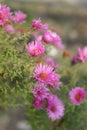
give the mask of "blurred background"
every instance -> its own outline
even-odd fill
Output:
[[[30,24],[33,18],[34,19],[41,17],[42,21],[49,23],[49,26],[52,28],[50,29],[55,29],[62,38],[64,45],[68,46],[66,47],[72,49],[77,49],[79,45],[80,47],[86,45],[87,43],[87,0],[6,0],[4,3],[11,7],[12,10],[21,10],[28,14],[26,26],[30,25]],[[29,125],[26,123],[24,114],[24,112],[20,110],[22,109],[14,110],[11,109],[1,114],[0,119],[0,130],[29,130],[31,129]]]

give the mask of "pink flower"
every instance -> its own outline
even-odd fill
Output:
[[[35,79],[39,81],[40,82],[46,83],[46,84],[51,82],[51,75],[53,71],[54,68],[49,65],[46,65],[40,64],[35,67],[34,75]]]
[[[64,46],[62,45],[62,41],[59,35],[56,35],[58,34],[49,30],[48,30],[46,31],[45,31],[42,37],[43,41],[48,44],[52,43],[59,49],[63,49]]]
[[[64,112],[64,106],[61,100],[59,98],[58,99],[56,95],[49,94],[48,99],[47,97],[48,104],[47,111],[49,119],[50,117],[52,121],[53,119],[53,121],[61,118],[62,116],[63,118]]]
[[[36,19],[32,21],[32,27],[38,30],[41,29],[48,29],[48,24],[42,24],[40,18],[37,20]]]
[[[44,42],[48,44],[53,42],[53,32],[49,31],[51,30],[46,30],[48,31],[45,31],[42,38]]]
[[[2,26],[8,23],[11,15],[10,8],[5,5],[1,4],[0,5],[0,26]]]
[[[58,35],[57,34],[54,38],[54,44],[56,47],[56,48],[60,49],[64,49],[64,47],[62,43],[61,37]]]
[[[15,15],[11,17],[12,21],[15,23],[24,23],[27,16],[26,14],[20,11],[17,11],[13,14]]]
[[[39,99],[36,97],[35,96],[33,106],[37,109],[43,109],[44,105],[44,100],[40,99]]]
[[[33,89],[33,93],[36,98],[41,99],[45,99],[48,95],[49,89],[45,87],[46,86],[42,83],[37,83],[36,86],[37,87]]]
[[[54,72],[52,72],[51,77],[51,82],[47,85],[50,85],[48,86],[55,89],[55,88],[59,87],[60,83],[61,85],[60,78],[61,78],[60,75]]]
[[[53,67],[49,65],[45,64],[47,65],[40,64],[36,66],[35,69],[34,74],[34,78],[38,81],[46,84],[52,87],[53,88],[57,88],[55,87],[59,86],[60,82],[59,83],[60,76],[55,72]]]
[[[34,40],[36,41],[33,41],[27,44],[29,45],[26,45],[26,49],[29,55],[30,54],[32,56],[39,56],[43,54],[44,54],[45,50],[45,48],[43,44],[38,40]]]
[[[46,57],[48,58],[44,58],[44,60],[47,64],[52,66],[53,68],[57,67],[57,63],[50,57]]]
[[[87,61],[87,46],[82,49],[79,48],[78,51],[77,57],[80,62],[84,62]]]
[[[84,88],[78,87],[76,87],[72,89],[69,93],[70,98],[71,102],[75,105],[80,105],[86,96],[86,92],[85,92]]]
[[[12,25],[8,25],[4,28],[5,32],[14,33],[15,33],[15,30]]]

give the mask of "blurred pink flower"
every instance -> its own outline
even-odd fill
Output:
[[[48,30],[46,31],[45,31],[42,37],[43,41],[48,44],[52,43],[59,49],[63,49],[64,47],[62,43],[62,41],[59,35],[58,36],[56,32],[53,32],[49,30]]]
[[[86,96],[86,92],[85,92],[84,88],[78,87],[78,86],[74,88],[69,92],[69,96],[71,101],[74,105],[80,105]]]
[[[36,97],[35,96],[33,106],[37,109],[43,109],[44,105],[44,100],[39,99]]]
[[[28,43],[28,45],[26,45],[26,49],[29,55],[30,54],[32,56],[39,56],[45,53],[45,48],[43,44],[38,40],[40,39],[37,40],[36,38],[36,40]]]
[[[46,30],[48,31],[45,31],[42,37],[43,41],[48,44],[53,42],[53,32],[49,31],[51,30]]]
[[[15,30],[12,25],[7,25],[8,26],[5,26],[4,30],[6,31],[4,32],[15,33]]]
[[[84,62],[87,61],[87,46],[82,49],[79,48],[78,51],[77,57],[80,62]]]
[[[54,120],[52,121],[59,119],[64,116],[64,106],[62,102],[56,95],[50,94],[49,94],[48,98],[47,96],[48,105],[47,109],[48,117],[52,119],[50,120]]]
[[[36,87],[33,89],[33,93],[36,98],[41,99],[45,99],[48,95],[49,89],[47,88],[46,87],[43,83],[36,83]]]
[[[63,46],[61,38],[58,34],[54,39],[54,42],[53,42],[56,47],[56,48],[60,49],[64,49],[64,44]]]
[[[48,57],[43,59],[45,60],[44,61],[49,65],[50,65],[55,68],[56,66],[57,68],[57,63],[52,59],[54,58]]]
[[[38,30],[43,29],[48,29],[48,24],[42,24],[40,17],[37,21],[36,19],[32,21],[32,27]]]
[[[12,16],[11,17],[12,21],[15,23],[24,23],[27,16],[26,14],[21,11],[17,11],[13,13],[15,14]]]
[[[51,81],[48,85],[50,86],[48,87],[54,88],[54,89],[59,87],[60,83],[61,85],[60,78],[61,78],[60,75],[54,72],[52,72],[51,77]]]
[[[0,26],[2,26],[8,23],[11,15],[10,8],[5,5],[1,4],[0,5]]]

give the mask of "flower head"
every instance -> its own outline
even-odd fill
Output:
[[[45,64],[47,65],[40,64],[35,67],[34,76],[36,79],[37,80],[40,82],[47,83],[51,82],[51,78],[50,80],[51,74],[54,68],[52,66]]]
[[[57,65],[56,61],[55,61],[50,57],[46,57],[48,58],[44,58],[44,61],[49,65],[50,65],[55,68]]]
[[[11,18],[14,23],[24,23],[27,16],[26,14],[20,11],[16,11],[15,13],[14,11],[14,14]]]
[[[61,76],[58,74],[54,72],[52,72],[51,77],[51,82],[47,85],[50,85],[48,86],[55,89],[55,88],[59,87],[60,83],[61,84],[60,80]]]
[[[45,47],[44,46],[40,41],[36,40],[34,41],[33,41],[27,44],[29,45],[26,45],[26,49],[29,55],[30,54],[32,56],[41,56],[39,55],[44,54],[45,50]]]
[[[52,32],[51,30],[46,30],[43,35],[42,38],[44,42],[48,44],[52,43],[59,49],[63,49],[62,41],[59,35],[58,36],[56,32]]]
[[[78,87],[76,87],[72,89],[69,93],[70,98],[71,102],[75,105],[80,105],[86,96],[86,92],[85,92],[84,88]]]
[[[34,96],[38,98],[39,99],[45,99],[48,95],[49,89],[45,87],[46,86],[42,83],[37,83],[35,89],[34,87],[33,92]]]
[[[5,32],[14,33],[15,33],[15,30],[12,25],[8,25],[4,28]]]
[[[82,49],[79,48],[78,51],[77,57],[80,62],[84,62],[87,61],[87,46]]]
[[[53,121],[57,119],[60,119],[64,114],[64,106],[61,100],[59,98],[58,99],[56,95],[49,94],[48,99],[47,97],[48,104],[47,111],[49,119],[50,117],[52,121],[53,119]]]
[[[8,23],[11,16],[10,8],[5,5],[1,4],[0,5],[0,26],[2,26]]]
[[[37,109],[43,109],[44,105],[44,100],[40,99],[36,97],[35,96],[33,106]]]
[[[34,74],[34,78],[38,81],[46,84],[52,87],[53,88],[57,88],[55,87],[59,86],[60,82],[59,83],[60,77],[56,72],[55,72],[53,67],[49,65],[45,64],[40,64],[36,66],[35,69]]]
[[[44,42],[48,44],[53,42],[53,34],[50,30],[46,30],[48,31],[45,31],[42,38]]]
[[[43,24],[42,25],[41,20],[40,17],[37,21],[36,19],[32,21],[32,27],[38,30],[43,29],[47,29],[48,28],[48,24]]]

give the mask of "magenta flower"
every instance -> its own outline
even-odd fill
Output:
[[[59,87],[60,83],[61,85],[60,78],[61,78],[60,75],[54,72],[52,72],[51,77],[51,82],[47,85],[50,85],[48,86],[55,89],[55,88]]]
[[[46,65],[40,64],[36,66],[35,69],[34,74],[34,78],[38,81],[46,84],[53,88],[57,88],[55,87],[59,86],[60,82],[59,83],[60,77],[56,72],[55,72],[53,67],[49,65],[45,64]]]
[[[38,30],[43,29],[48,29],[48,24],[43,24],[42,25],[41,20],[40,17],[37,21],[36,19],[32,21],[32,27]]]
[[[56,47],[56,48],[61,49],[65,48],[64,47],[62,43],[61,37],[55,33],[54,41],[53,42]]]
[[[45,31],[42,38],[44,42],[48,44],[53,42],[53,32],[49,31],[51,30],[46,30],[48,31]]]
[[[73,56],[72,60],[72,64],[77,64],[79,61],[77,56]]]
[[[52,73],[54,68],[49,65],[46,65],[40,64],[35,67],[34,75],[35,79],[39,81],[40,82],[46,83],[46,84],[51,82],[51,73]]]
[[[84,62],[87,61],[87,46],[82,49],[79,48],[78,51],[77,57],[80,62]]]
[[[56,97],[58,96],[50,94],[47,99],[48,103],[48,105],[47,109],[48,117],[52,119],[50,120],[54,120],[52,121],[59,119],[64,116],[64,106],[62,102],[59,98]]]
[[[42,83],[36,83],[36,88],[33,89],[33,93],[36,98],[41,99],[41,100],[46,98],[48,95],[49,89],[45,87],[46,86]]]
[[[44,105],[44,100],[39,99],[36,97],[35,96],[33,106],[37,109],[43,109]]]
[[[59,35],[56,35],[58,34],[49,30],[48,30],[46,31],[45,31],[42,37],[43,41],[48,44],[52,43],[59,49],[63,49],[65,47],[62,45],[62,41]]]
[[[34,56],[39,56],[43,54],[44,54],[45,50],[45,48],[43,44],[38,40],[34,40],[36,41],[33,41],[27,44],[29,45],[26,45],[26,49],[29,55]]]
[[[4,28],[5,32],[11,33],[15,33],[15,30],[12,25],[8,25]]]
[[[69,93],[69,95],[71,102],[75,105],[80,105],[86,96],[86,92],[85,92],[84,88],[78,87],[73,88]]]
[[[10,8],[5,5],[1,4],[0,5],[0,26],[3,26],[8,23],[11,15]]]
[[[26,14],[20,11],[16,11],[15,13],[14,11],[14,14],[11,18],[14,23],[24,23],[27,16]]]

